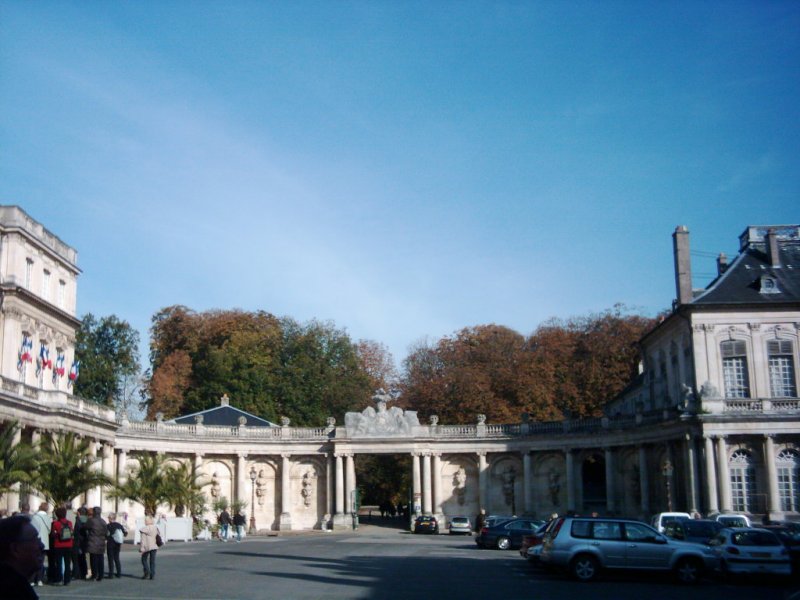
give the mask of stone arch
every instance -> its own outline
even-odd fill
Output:
[[[454,454],[442,457],[441,472],[441,478],[436,484],[440,485],[442,502],[442,510],[445,514],[475,516],[479,510],[479,479],[478,468],[475,460],[465,455]]]
[[[205,476],[207,481],[203,487],[203,491],[209,499],[209,511],[213,514],[213,504],[224,497],[229,503],[235,499],[234,494],[234,485],[235,481],[234,472],[232,466],[225,461],[220,459],[215,459],[202,464],[200,471]]]
[[[599,452],[589,452],[583,456],[581,463],[581,483],[582,497],[578,505],[583,505],[583,510],[603,512],[606,510],[607,502],[605,468],[605,457]]]
[[[289,500],[292,514],[292,528],[307,529],[318,528],[326,511],[327,482],[326,477],[326,466],[321,458],[309,456],[294,456],[290,469],[290,481],[289,492],[291,496]]]
[[[566,509],[567,494],[566,462],[563,453],[549,452],[535,455],[532,465],[533,478],[532,502],[534,511],[538,517],[545,518],[555,513],[564,513]]]
[[[504,454],[493,461],[489,469],[489,475],[491,482],[487,491],[488,497],[489,514],[521,514],[523,510],[523,490],[524,480],[521,459],[516,455]]]
[[[248,463],[246,467],[247,476],[246,485],[249,492],[247,499],[249,507],[248,511],[255,517],[256,529],[276,529],[279,523],[280,511],[280,475],[277,465],[272,461],[265,458],[256,458]],[[256,477],[254,482],[250,480],[249,475],[251,469],[255,469]]]

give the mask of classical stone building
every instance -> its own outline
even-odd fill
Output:
[[[547,515],[568,510],[601,512],[638,517],[669,509],[707,512],[738,511],[776,516],[800,516],[800,407],[797,397],[798,335],[800,331],[800,226],[748,227],[742,235],[740,254],[730,263],[720,255],[718,276],[705,290],[691,290],[688,231],[680,226],[674,233],[677,298],[672,313],[642,339],[642,374],[597,418],[544,423],[489,424],[478,414],[473,425],[420,423],[415,412],[392,407],[387,396],[377,393],[372,406],[316,428],[293,428],[286,418],[280,426],[240,411],[224,396],[217,408],[167,421],[137,422],[116,419],[113,411],[74,397],[69,386],[75,333],[76,252],[16,207],[0,207],[0,331],[2,335],[0,421],[18,420],[24,427],[19,437],[35,442],[42,435],[72,431],[92,440],[91,451],[103,457],[99,468],[119,480],[129,476],[141,453],[165,453],[173,461],[193,462],[205,476],[207,496],[246,500],[260,529],[299,529],[348,526],[357,482],[355,464],[363,454],[410,455],[413,485],[408,495],[413,512],[447,516],[479,513]],[[138,517],[142,507],[107,499],[99,488],[75,500]],[[0,505],[15,510],[22,496],[36,503],[35,491],[20,489],[2,499]]]

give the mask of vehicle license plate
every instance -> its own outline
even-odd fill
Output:
[[[755,558],[769,558],[770,554],[769,553],[765,553],[753,552],[755,553],[751,553],[751,556]]]

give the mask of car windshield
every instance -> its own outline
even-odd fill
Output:
[[[781,545],[777,537],[773,533],[766,531],[753,530],[751,531],[746,531],[734,532],[731,537],[733,544],[740,546],[777,546]]]
[[[687,521],[684,525],[687,534],[691,536],[703,536],[710,537],[716,533],[720,528],[713,523],[707,522],[701,522]]]

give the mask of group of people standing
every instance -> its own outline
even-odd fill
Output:
[[[231,524],[235,529],[236,541],[240,543],[244,532],[246,518],[243,511],[237,511],[232,519],[227,509],[223,509],[218,518],[219,530],[218,536],[221,541],[226,542],[231,534],[230,530]]]
[[[102,518],[101,509],[95,506],[91,511],[84,506],[74,512],[63,505],[58,507],[49,516],[47,503],[42,503],[36,513],[31,514],[28,505],[22,505],[20,512],[11,517],[0,519],[0,524],[14,534],[8,539],[0,539],[0,567],[11,565],[10,569],[0,568],[0,580],[13,579],[18,575],[27,579],[27,589],[32,595],[19,596],[26,598],[37,598],[33,588],[48,583],[54,585],[68,585],[74,580],[88,580],[101,581],[105,578],[121,577],[120,551],[128,533],[124,524],[117,521],[116,513],[108,513],[107,521]],[[140,530],[140,551],[143,570],[143,579],[153,579],[155,575],[156,553],[161,541],[157,528],[152,517],[146,517],[145,524]],[[31,543],[22,548],[25,552],[20,557],[16,554],[20,547],[20,540]],[[16,558],[24,559],[25,567],[14,567]],[[104,571],[107,563],[108,572]],[[44,560],[47,556],[47,567]],[[35,533],[35,539],[30,533]]]

